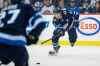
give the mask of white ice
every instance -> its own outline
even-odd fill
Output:
[[[87,47],[89,46],[85,47],[87,46],[73,46],[75,47],[65,46],[61,47],[61,48],[57,56],[52,56],[48,55],[48,52],[53,49],[52,48],[51,46],[30,46],[29,48],[28,46],[29,56],[30,54],[29,66],[100,66],[100,47],[94,47],[96,46],[89,47],[91,46]],[[8,65],[6,66],[12,66],[15,64],[11,63]],[[35,63],[40,62],[40,64],[37,64]],[[4,66],[3,64],[2,66]]]

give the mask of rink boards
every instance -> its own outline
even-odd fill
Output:
[[[80,18],[80,24],[79,28],[77,28],[78,39],[77,40],[76,45],[81,46],[100,46],[100,14],[86,14],[88,15],[84,14],[81,14],[79,20]],[[53,15],[43,15],[44,19],[44,20],[48,21],[48,27],[43,31],[41,36],[40,37],[40,43],[52,37],[52,34],[55,28],[52,23],[53,17]],[[62,45],[69,45],[68,36],[67,32],[66,31],[65,36],[61,37],[59,43]],[[51,40],[47,42],[43,45],[50,45],[52,43]]]

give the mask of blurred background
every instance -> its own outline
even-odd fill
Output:
[[[46,7],[51,9],[49,10],[53,10],[52,6],[55,8],[59,8],[57,7],[61,8],[65,7],[69,7],[69,3],[70,5],[71,1],[75,1],[75,2],[80,9],[81,13],[87,14],[90,13],[100,13],[100,0],[30,0],[33,1],[36,5],[37,2],[42,4],[49,7]],[[40,5],[39,3],[38,6]],[[44,8],[44,7],[43,6],[43,8]]]
[[[35,9],[43,11],[41,12],[43,13],[47,8],[48,10],[48,11],[44,13],[53,13],[53,10],[57,8],[69,7],[70,1],[73,1],[71,0],[26,0],[23,2],[30,4],[32,4]],[[73,0],[77,2],[75,2],[80,9],[81,13],[87,14],[94,13],[92,14],[99,13],[100,13],[100,0]],[[7,2],[10,0],[0,0],[0,8],[4,8],[2,7],[7,6]],[[4,1],[6,2],[3,2]]]

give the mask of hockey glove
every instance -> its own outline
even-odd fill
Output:
[[[27,45],[36,44],[37,44],[37,43],[39,39],[37,36],[29,35],[27,37]]]

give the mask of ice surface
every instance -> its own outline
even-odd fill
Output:
[[[29,66],[100,66],[100,47],[90,47],[82,46],[84,47],[80,46],[78,46],[72,47],[68,46],[64,47],[66,46],[61,47],[61,48],[57,56],[52,56],[48,55],[48,52],[53,49],[52,48],[51,46],[31,46],[27,48],[29,52],[30,58],[29,62]],[[15,64],[11,63],[8,65],[6,66],[12,66]],[[40,62],[40,65],[36,64],[36,62]],[[3,64],[2,66],[4,66]]]

